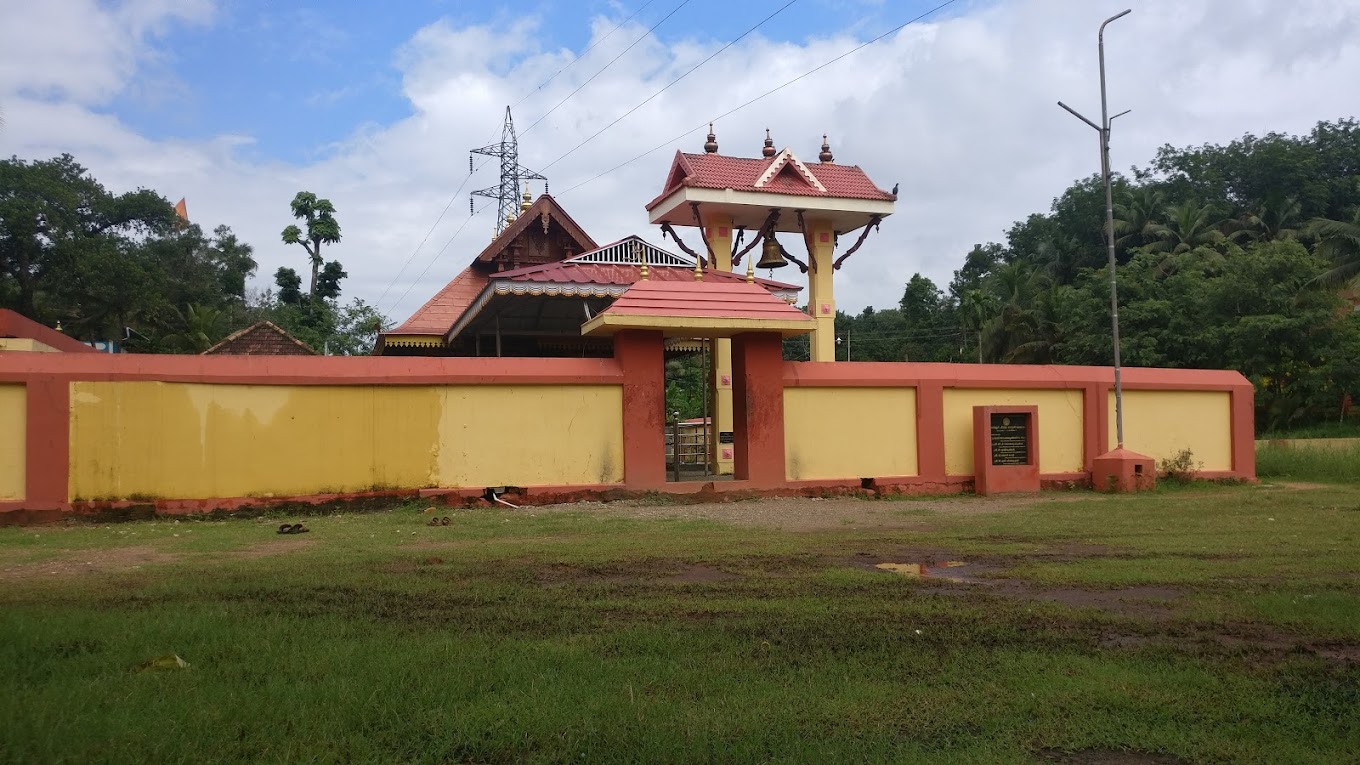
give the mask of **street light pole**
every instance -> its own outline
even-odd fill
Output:
[[[1106,25],[1130,13],[1130,8],[1103,21],[1099,29],[1098,40],[1102,119],[1101,126],[1096,124],[1059,100],[1058,105],[1097,131],[1100,139],[1101,168],[1106,200],[1106,224],[1113,346],[1117,448],[1122,449],[1124,444],[1120,342],[1116,273],[1116,254],[1112,194],[1112,177],[1109,150],[1110,127],[1113,120],[1128,113],[1127,109],[1111,118],[1108,114],[1103,35]]]

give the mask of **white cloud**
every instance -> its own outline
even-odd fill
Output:
[[[825,131],[839,161],[860,164],[882,187],[902,183],[898,211],[837,276],[840,307],[893,306],[914,270],[945,283],[973,243],[1000,238],[1010,223],[1047,206],[1071,181],[1098,169],[1095,134],[1054,105],[1060,98],[1090,116],[1099,114],[1095,32],[1101,20],[1124,7],[1127,0],[1012,0],[937,23],[913,26],[718,122],[723,152],[755,156],[768,126],[778,144],[812,159]],[[292,194],[307,188],[336,202],[346,239],[331,252],[350,272],[345,294],[376,300],[412,253],[467,175],[467,149],[498,140],[502,111],[572,60],[570,51],[541,49],[534,21],[465,28],[445,19],[425,27],[394,55],[413,115],[391,125],[364,125],[314,163],[297,165],[257,160],[237,135],[206,141],[151,142],[91,107],[131,84],[157,30],[183,14],[167,3],[135,5],[141,15],[105,13],[92,4],[63,22],[78,43],[61,43],[72,59],[53,71],[37,71],[4,43],[38,38],[48,11],[26,14],[0,42],[1,153],[37,158],[69,150],[112,189],[151,186],[172,199],[187,195],[191,216],[208,227],[225,221],[256,247],[263,282],[281,264],[301,266],[303,257],[278,241]],[[1228,141],[1246,132],[1306,132],[1318,120],[1346,116],[1353,105],[1336,100],[1360,77],[1360,7],[1343,0],[1299,0],[1285,13],[1271,0],[1147,1],[1106,32],[1112,110],[1134,109],[1117,123],[1112,155],[1117,168],[1147,163],[1158,146]],[[639,231],[655,240],[642,206],[658,192],[674,150],[699,151],[704,129],[568,194],[567,189],[688,130],[858,44],[842,33],[797,44],[749,37],[546,171],[564,206],[601,242]],[[722,45],[694,39],[669,47],[646,38],[539,124],[539,117],[636,40],[646,27],[629,24],[516,108],[523,164],[540,170]],[[381,306],[399,321],[483,248],[492,230],[489,212],[471,222],[436,261],[434,256],[467,219],[467,191],[497,182],[490,164],[473,176]],[[593,21],[594,40],[608,33],[614,22]]]

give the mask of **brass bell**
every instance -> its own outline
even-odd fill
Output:
[[[762,248],[762,254],[756,268],[765,269],[770,269],[783,267],[787,265],[787,262],[783,256],[781,247],[772,233],[766,236]]]

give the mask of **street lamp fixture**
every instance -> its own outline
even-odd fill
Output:
[[[1100,85],[1101,95],[1101,124],[1098,125],[1059,100],[1059,106],[1098,132],[1100,141],[1101,168],[1106,200],[1106,227],[1113,341],[1113,348],[1117,449],[1123,449],[1124,443],[1120,342],[1116,275],[1116,254],[1112,194],[1112,177],[1109,150],[1110,131],[1113,120],[1128,113],[1128,110],[1110,117],[1108,113],[1103,36],[1105,27],[1114,21],[1130,13],[1132,9],[1127,9],[1107,19],[1101,24],[1098,35]]]

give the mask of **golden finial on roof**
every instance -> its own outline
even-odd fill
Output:
[[[766,158],[771,158],[777,153],[769,130],[767,127],[764,143],[762,150],[762,156]]]
[[[823,142],[819,156],[819,160],[823,163],[831,163],[834,158],[829,145],[828,139],[826,134],[823,135]]]
[[[703,281],[702,258],[696,257],[696,262],[694,270],[694,279],[697,281]]]
[[[747,258],[747,262],[746,281],[753,284],[755,281],[754,258]]]
[[[525,189],[522,197],[521,208],[522,212],[528,211],[532,204],[532,199],[528,184],[526,181]]]
[[[649,268],[646,256],[645,248],[635,240],[633,248],[635,258],[641,262],[640,273],[640,277],[643,281],[649,279]]]
[[[706,142],[704,145],[704,151],[707,153],[718,153],[718,145],[714,131],[713,123],[710,123]]]

